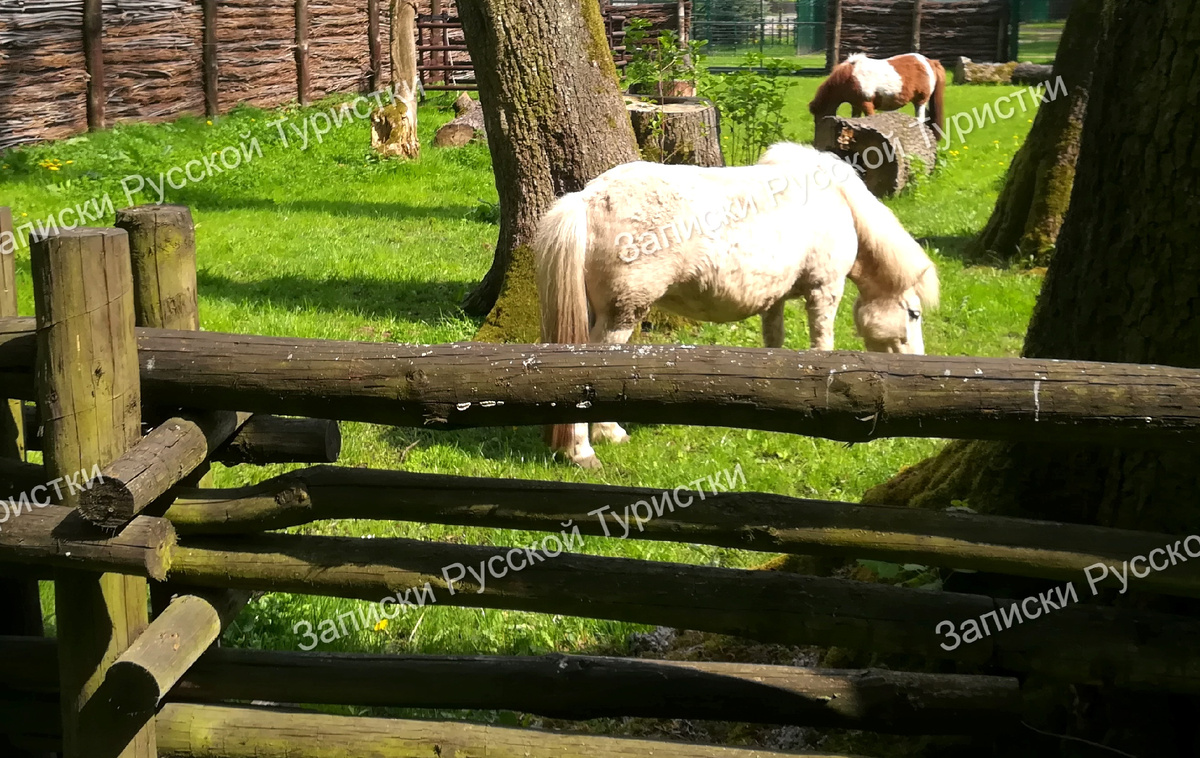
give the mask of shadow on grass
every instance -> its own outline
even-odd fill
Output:
[[[543,439],[541,426],[506,427],[502,426],[440,431],[425,430],[407,427],[390,427],[383,434],[383,439],[400,451],[412,447],[428,447],[436,445],[455,447],[470,455],[488,460],[510,462],[546,462],[550,457],[550,450]]]
[[[254,210],[294,213],[311,213],[335,217],[395,220],[424,219],[436,219],[457,221],[466,218],[474,209],[475,205],[455,204],[451,205],[421,206],[390,202],[370,202],[312,199],[300,199],[280,202],[270,198],[252,197],[233,197],[223,194],[217,194],[189,187],[174,194],[172,202],[189,206],[192,210],[209,211]]]
[[[916,239],[918,243],[924,246],[936,249],[945,257],[955,259],[970,265],[1009,269],[1014,263],[994,254],[984,254],[972,253],[970,247],[975,236],[930,236]]]
[[[337,276],[320,279],[291,275],[269,277],[252,281],[239,281],[205,270],[199,270],[197,276],[199,286],[205,297],[240,303],[269,301],[276,306],[323,310],[333,312],[351,311],[369,316],[433,322],[447,315],[459,316],[459,303],[474,282],[463,281],[433,282],[422,280],[402,280],[394,281]]]

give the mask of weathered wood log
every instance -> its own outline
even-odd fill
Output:
[[[174,205],[144,205],[121,209],[116,212],[115,226],[128,232],[134,288],[135,320],[138,325],[172,329],[199,330],[196,275],[196,249],[193,223],[189,207]]]
[[[75,509],[51,505],[22,512],[19,517],[10,517],[0,531],[0,561],[27,564],[32,564],[97,572],[103,571],[162,580],[166,578],[171,552],[175,544],[175,533],[169,522],[160,518],[138,516],[117,534],[104,533],[81,517]]]
[[[486,133],[483,110],[481,104],[463,92],[454,103],[456,117],[439,128],[435,134],[433,144],[437,147],[461,147],[477,139],[486,141]]]
[[[165,705],[156,721],[159,758],[327,758],[331,756],[371,756],[375,758],[413,758],[417,756],[464,756],[485,755],[491,758],[749,758],[855,758],[844,753],[792,753],[647,740],[569,734],[461,723],[337,716],[301,711],[272,710],[263,708],[177,704]],[[53,730],[52,720],[33,703],[15,710],[30,714],[30,729]]]
[[[340,456],[341,436],[338,422],[331,420],[284,417],[261,414],[251,416],[228,441],[213,452],[208,459],[229,466],[245,464],[263,465],[275,463],[335,463]],[[26,438],[28,450],[42,450],[42,428],[35,406],[25,405],[23,409],[24,427],[28,433]],[[42,483],[44,479],[40,469],[24,473],[23,481],[29,481],[28,476],[38,477],[32,484]],[[0,489],[4,492],[19,492],[26,488],[19,487],[10,490]],[[0,470],[0,481],[4,480],[5,473]]]
[[[390,42],[391,86],[395,96],[394,102],[372,113],[371,147],[382,155],[414,160],[419,156],[420,144],[417,129],[417,99],[420,86],[415,37],[415,6],[406,0],[390,0]]]
[[[128,237],[124,230],[80,228],[33,241],[31,255],[37,323],[37,400],[46,423],[44,459],[48,478],[74,476],[117,459],[140,438],[140,392]],[[56,577],[55,590],[60,666],[64,758],[154,758],[156,754],[153,720],[125,721],[119,725],[110,704],[94,696],[111,664],[148,624],[147,583],[142,577],[103,573],[105,552],[138,532],[134,524],[101,547],[85,571],[62,571]],[[17,549],[47,551],[59,547],[67,515],[77,519],[79,514],[55,508],[53,512],[26,513],[12,523],[14,533],[37,524],[49,529]],[[140,558],[147,572],[156,570],[153,555],[165,555],[169,531],[148,525],[152,534],[142,534]],[[79,495],[69,488],[62,500],[66,506],[77,506]],[[96,744],[112,745],[113,753],[93,749]],[[70,549],[61,558],[78,559]],[[61,559],[59,555],[46,555],[48,561]]]
[[[210,702],[258,701],[375,707],[510,710],[564,719],[615,717],[681,718],[857,729],[903,734],[954,734],[993,731],[1011,723],[1020,706],[1019,682],[1013,678],[899,672],[873,669],[859,670],[822,669],[733,663],[685,662],[552,654],[538,657],[500,656],[404,656],[284,652],[214,648],[202,655],[167,696],[170,701]],[[0,638],[0,689],[41,694],[57,691],[54,640]]]
[[[141,439],[121,457],[104,468],[100,482],[80,494],[79,509],[83,516],[96,525],[109,529],[120,528],[204,463],[212,452],[225,443],[249,416],[231,411],[210,411],[173,416]]]
[[[937,138],[933,130],[908,114],[892,111],[859,118],[827,117],[820,119],[816,127],[814,146],[822,150],[831,152],[861,170],[861,178],[876,197],[888,197],[897,194],[918,175],[929,175],[935,166],[937,151]]]
[[[800,499],[764,493],[667,490],[553,482],[465,477],[322,466],[290,473],[247,488],[227,490],[176,490],[178,497],[164,515],[182,535],[250,533],[296,526],[323,519],[398,520],[489,528],[555,532],[572,520],[583,534],[694,543],[765,552],[878,559],[1058,580],[1079,580],[1087,567],[1101,561],[1118,566],[1134,557],[1176,542],[1177,536],[993,516]],[[1200,562],[1189,561],[1137,580],[1130,587],[1136,590],[1200,598]],[[1115,575],[1104,577],[1103,586],[1121,586]]]
[[[530,549],[453,545],[398,539],[359,539],[271,533],[252,537],[197,538],[174,551],[169,577],[184,584],[346,597],[371,601],[422,588],[438,604],[573,615],[706,631],[786,644],[834,646],[994,665],[1006,671],[1029,672],[1069,682],[1200,693],[1200,651],[1190,642],[1200,631],[1200,621],[1167,615],[1077,604],[1036,614],[1032,619],[969,644],[942,647],[949,638],[935,631],[942,622],[961,623],[1010,608],[1012,601],[783,573],[702,567],[565,553],[547,558],[548,539]],[[489,561],[493,571],[506,572],[479,585],[467,572],[468,565],[487,576]],[[519,555],[520,570],[505,561]]]
[[[643,345],[634,346],[475,344],[415,346],[144,329],[138,331],[144,397],[151,403],[215,410],[241,407],[249,411],[443,429],[621,420],[759,429],[811,435],[852,442],[897,436],[1148,446],[1175,445],[1200,440],[1200,370],[1146,365],[1023,359],[777,350],[715,346]],[[32,321],[0,318],[0,396],[32,398]]]
[[[220,113],[217,50],[217,0],[201,0],[203,25],[202,38],[202,58],[205,113],[210,118]]]
[[[644,96],[626,98],[626,104],[641,153],[646,160],[669,164],[678,164],[704,166],[725,166],[720,140],[720,120],[716,106],[709,101],[697,98]]]
[[[110,668],[102,689],[123,713],[153,713],[170,691],[244,607],[250,596],[249,592],[220,590],[190,593],[176,597]]]
[[[965,57],[959,57],[956,63],[954,80],[956,84],[1017,84],[1036,85],[1043,84],[1052,78],[1053,66],[1048,64],[1021,63],[1014,61],[1003,63],[975,62]]]

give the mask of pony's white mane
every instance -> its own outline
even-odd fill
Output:
[[[786,166],[793,172],[803,172],[811,178],[816,171],[823,171],[833,180],[852,210],[859,239],[859,258],[858,275],[870,280],[868,285],[896,295],[912,288],[920,300],[930,309],[938,307],[939,283],[934,265],[922,248],[903,227],[893,213],[871,193],[854,168],[834,154],[796,143],[780,142],[770,147],[760,159],[759,164]],[[861,289],[868,282],[860,282]]]
[[[845,63],[856,63],[864,60],[868,60],[868,56],[863,53],[858,53],[850,56],[846,59]]]

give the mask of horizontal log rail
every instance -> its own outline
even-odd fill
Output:
[[[958,623],[1010,608],[1012,601],[778,572],[740,570],[574,554],[534,558],[527,549],[444,544],[402,539],[363,539],[284,534],[194,538],[174,552],[168,579],[191,585],[332,596],[378,602],[391,595],[430,586],[436,604],[562,614],[698,630],[786,644],[834,646],[994,665],[1005,671],[1031,671],[1063,681],[1200,693],[1200,650],[1190,643],[1200,632],[1200,620],[1097,606],[1070,604],[950,651],[941,646],[948,638],[934,632],[943,621]],[[485,566],[499,572],[510,556],[524,568],[493,577]],[[465,570],[468,565],[488,576],[483,587]]]
[[[592,758],[812,758],[855,758],[845,753],[786,753],[750,748],[736,748],[639,739],[592,736],[464,723],[340,716],[303,711],[174,703],[166,705],[155,718],[158,756],[162,758],[320,758],[332,756],[371,756],[375,758],[411,758],[415,756],[487,756],[491,758],[558,758],[581,756]],[[30,744],[53,749],[57,745],[42,734],[58,734],[56,705],[38,702],[14,703],[0,701],[0,711],[14,715],[7,720],[42,738]]]
[[[803,499],[754,492],[698,492],[537,481],[465,477],[320,466],[287,474],[250,487],[226,490],[176,488],[177,498],[164,515],[182,535],[251,533],[297,526],[324,519],[395,520],[465,526],[555,532],[572,520],[584,534],[703,544],[765,552],[878,559],[900,563],[916,563],[1056,580],[1083,581],[1085,568],[1102,561],[1116,566],[1180,540],[1169,535],[1003,517]],[[1187,561],[1131,582],[1134,590],[1200,598],[1200,561]],[[1115,575],[1104,578],[1105,586],[1121,586]]]
[[[248,464],[260,465],[274,463],[335,463],[339,458],[341,446],[340,430],[336,421],[319,419],[295,418],[258,414],[250,417],[225,444],[212,453],[210,460],[229,466]],[[43,428],[34,405],[24,405],[23,412],[26,448],[30,450],[42,450]]]
[[[0,530],[0,563],[16,563],[127,574],[165,580],[176,538],[175,533],[169,522],[161,518],[137,517],[118,533],[105,532],[82,518],[75,509],[52,505],[33,508],[9,519]]]
[[[205,702],[258,701],[375,707],[510,710],[554,718],[582,720],[609,717],[681,718],[866,730],[900,734],[962,734],[993,731],[1011,726],[1020,708],[1020,686],[1015,678],[917,673],[877,670],[819,669],[751,664],[664,661],[572,655],[518,656],[402,656],[261,651],[224,648],[207,651],[167,695],[167,701]],[[41,638],[0,637],[0,689],[43,694],[57,693],[56,642]]]
[[[212,410],[230,409],[442,429],[613,420],[748,428],[804,434],[852,442],[895,436],[1019,440],[1131,446],[1193,443],[1200,439],[1200,371],[1171,367],[1023,359],[1000,359],[668,345],[500,345],[476,343],[422,346],[295,339],[200,332],[140,329],[139,344],[143,398],[148,402]],[[23,399],[33,397],[33,319],[0,319],[0,395]]]

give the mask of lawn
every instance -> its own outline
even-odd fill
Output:
[[[108,193],[120,208],[126,202],[121,180],[136,173],[158,180],[159,173],[256,137],[263,155],[219,175],[165,192],[165,201],[190,205],[197,225],[201,320],[207,330],[320,338],[427,343],[469,340],[479,325],[457,309],[462,296],[486,272],[497,233],[488,205],[497,201],[486,147],[429,148],[434,129],[452,116],[445,98],[432,98],[420,111],[423,154],[415,163],[375,159],[369,150],[367,122],[353,118],[301,149],[294,134],[285,146],[275,122],[297,125],[331,105],[265,111],[244,107],[211,123],[194,117],[160,125],[135,125],[8,153],[0,159],[0,204],[12,206],[18,225]],[[576,481],[672,488],[739,465],[746,475],[743,489],[853,501],[869,487],[938,450],[934,440],[885,440],[855,446],[782,434],[733,429],[631,425],[632,443],[598,450],[606,468],[587,472],[551,461],[535,427],[443,432],[345,423],[342,464],[466,475]],[[927,319],[926,345],[933,354],[1017,356],[1041,280],[1036,274],[963,264],[961,245],[986,222],[1009,163],[1034,115],[1018,112],[1014,119],[985,125],[951,147],[935,175],[890,203],[912,234],[925,239],[943,277],[943,307]],[[317,649],[439,653],[524,653],[622,650],[637,625],[492,610],[427,607],[404,614],[384,628],[364,630],[321,645]],[[235,644],[294,651],[303,640],[294,625],[306,621],[315,626],[358,603],[287,595],[257,597],[226,637]],[[304,532],[524,546],[540,535],[411,524],[334,521],[303,528]],[[585,552],[730,567],[753,566],[770,556],[720,548],[588,538]],[[676,341],[758,346],[759,324],[753,321],[707,326],[670,338]],[[795,79],[786,110],[791,137],[807,142],[814,128],[805,106],[820,80]],[[948,92],[949,112],[971,110],[1017,88],[957,87]],[[218,486],[242,485],[284,472],[291,466],[215,470]],[[22,314],[33,314],[28,250],[17,251]],[[788,349],[806,349],[803,310],[794,304],[788,308]],[[836,326],[839,348],[862,349],[852,329],[849,294]],[[159,199],[147,186],[136,202]]]

